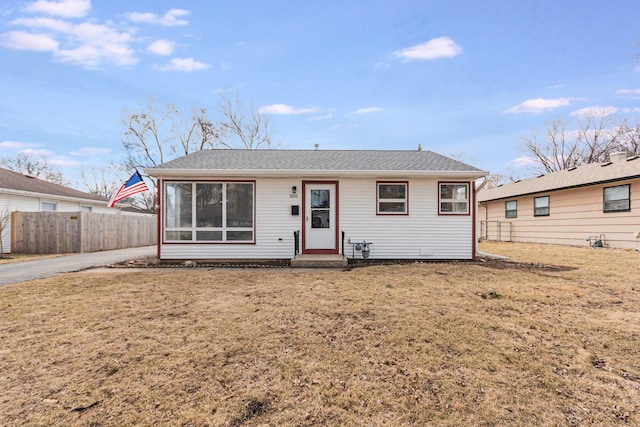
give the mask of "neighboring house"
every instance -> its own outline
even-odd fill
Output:
[[[160,221],[159,256],[162,260],[219,260],[292,259],[297,247],[300,254],[343,254],[348,257],[361,257],[362,241],[371,242],[369,255],[371,259],[473,259],[475,251],[475,180],[488,174],[471,166],[429,151],[315,150],[203,150],[146,170],[147,174],[158,178],[161,217]]]
[[[572,245],[584,245],[640,249],[640,159],[636,156],[627,158],[624,153],[611,154],[611,162],[589,164],[495,187],[486,186],[478,192],[480,232],[480,238],[492,240],[504,240]]]
[[[0,168],[0,216],[7,215],[15,211],[31,212],[36,211],[87,212],[117,214],[117,209],[107,207],[108,199],[42,180],[6,169]],[[9,223],[5,226],[1,236],[3,252],[10,253],[11,231],[10,218]]]

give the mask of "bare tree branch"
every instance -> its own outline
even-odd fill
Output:
[[[0,165],[6,168],[17,172],[60,185],[69,185],[61,170],[55,165],[50,164],[44,156],[38,157],[25,153],[20,153],[15,157],[4,157],[0,158]]]
[[[156,166],[178,156],[186,155],[200,150],[218,147],[256,149],[270,146],[272,132],[268,117],[251,107],[248,111],[244,108],[238,95],[232,99],[221,94],[218,108],[221,118],[217,121],[210,119],[206,108],[193,108],[189,117],[185,116],[170,102],[160,109],[152,98],[139,112],[124,111],[122,122],[125,129],[122,144],[128,156],[123,165],[130,171],[136,169],[142,173],[144,169]],[[148,209],[155,210],[157,205],[156,182],[143,174],[153,191],[137,195]]]
[[[562,120],[557,120],[545,123],[545,140],[542,142],[537,139],[535,133],[530,137],[523,138],[523,144],[525,149],[539,165],[541,171],[552,172],[570,168],[590,163],[607,161],[611,153],[623,151],[630,155],[640,154],[640,125],[630,126],[626,118],[617,122],[611,111],[606,108],[588,110],[575,116],[577,131],[568,131],[566,122]]]

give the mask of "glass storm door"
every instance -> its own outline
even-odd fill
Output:
[[[305,244],[304,248],[305,252],[329,252],[333,253],[337,251],[336,238],[336,184],[305,184]]]

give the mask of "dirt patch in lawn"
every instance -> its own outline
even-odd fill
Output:
[[[0,288],[0,425],[71,425],[94,426],[163,424],[192,426],[443,425],[473,426],[588,425],[639,425],[640,417],[640,254],[634,251],[484,243],[482,251],[510,256],[509,261],[487,260],[470,263],[431,263],[365,267],[344,271],[311,271],[284,269],[112,269],[69,274]]]

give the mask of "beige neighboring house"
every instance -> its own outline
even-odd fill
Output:
[[[589,164],[494,187],[489,183],[478,193],[478,234],[480,239],[600,247],[640,249],[640,160],[637,156],[626,158],[625,153],[614,153],[609,162]]]
[[[0,167],[0,216],[5,216],[15,211],[30,212],[44,211],[105,213],[112,214],[120,213],[120,209],[107,208],[108,199],[60,185],[49,182],[6,169]],[[10,218],[3,228],[1,235],[3,253],[11,253],[11,225]],[[129,205],[116,205],[123,207]]]

